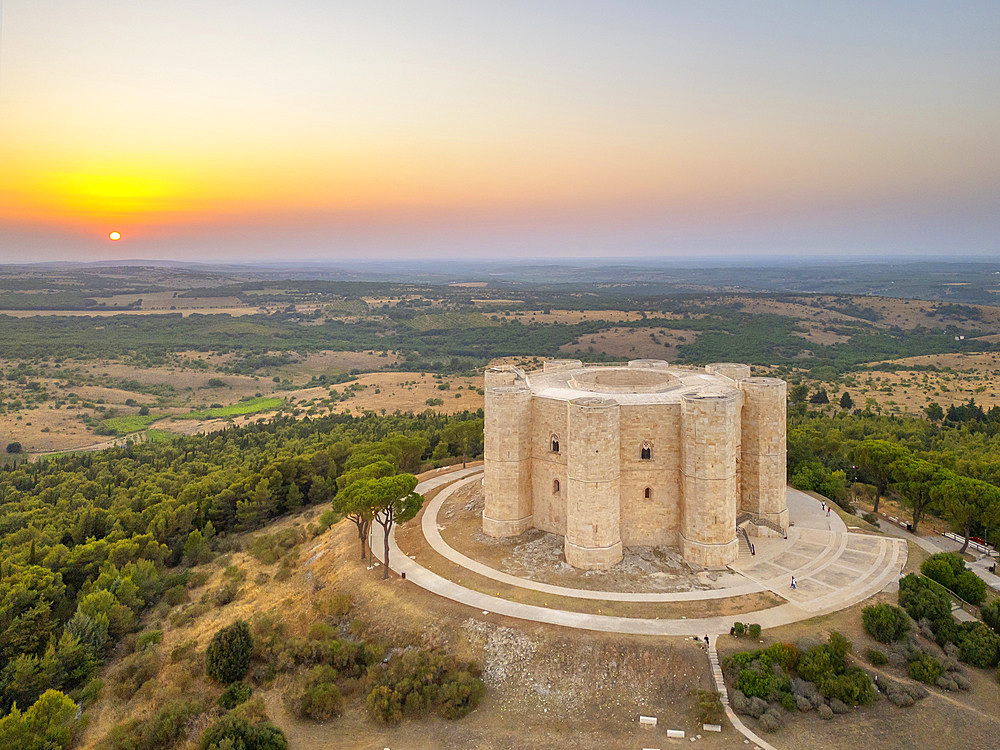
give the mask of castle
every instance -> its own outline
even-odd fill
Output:
[[[633,360],[622,366],[584,366],[580,360],[545,361],[541,372],[526,372],[511,366],[491,367],[486,371],[483,532],[494,537],[516,536],[533,527],[563,536],[566,561],[580,569],[607,569],[621,560],[623,546],[675,546],[687,564],[719,568],[737,560],[739,525],[754,535],[784,534],[789,526],[786,499],[786,383],[782,379],[751,377],[748,365],[725,363],[708,365],[702,370],[670,366],[661,360]]]

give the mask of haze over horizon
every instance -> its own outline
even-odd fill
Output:
[[[1000,5],[989,2],[840,2],[817,6],[775,2],[674,4],[423,2],[107,2],[6,0],[0,38],[0,263],[140,258],[222,262],[326,261],[454,256],[460,258],[760,257],[769,253],[805,257],[974,257],[996,253],[1000,226]]]

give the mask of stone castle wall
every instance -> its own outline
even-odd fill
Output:
[[[497,537],[515,536],[532,527],[563,535],[567,562],[582,569],[609,568],[621,559],[623,546],[668,545],[679,547],[685,560],[694,565],[716,567],[734,562],[738,551],[736,517],[750,518],[777,532],[788,527],[785,493],[785,381],[751,377],[748,366],[720,362],[702,371],[674,368],[659,360],[635,360],[627,366],[585,367],[577,360],[546,361],[541,372],[527,373],[511,367],[490,368],[486,375],[483,533]]]

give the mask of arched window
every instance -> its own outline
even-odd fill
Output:
[[[651,446],[649,442],[644,442],[641,447],[640,456],[641,460],[651,460],[652,455],[652,451]]]
[[[652,498],[652,491],[650,487],[646,487],[644,490],[644,499],[649,500]]]
[[[551,437],[551,451],[554,453],[559,453],[560,449],[559,441],[559,437],[554,434]]]
[[[553,494],[559,494],[560,490],[560,483],[558,479],[553,480]]]

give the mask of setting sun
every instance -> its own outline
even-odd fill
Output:
[[[109,238],[114,241],[120,240],[121,236],[120,232],[116,231],[112,231],[109,235]]]

